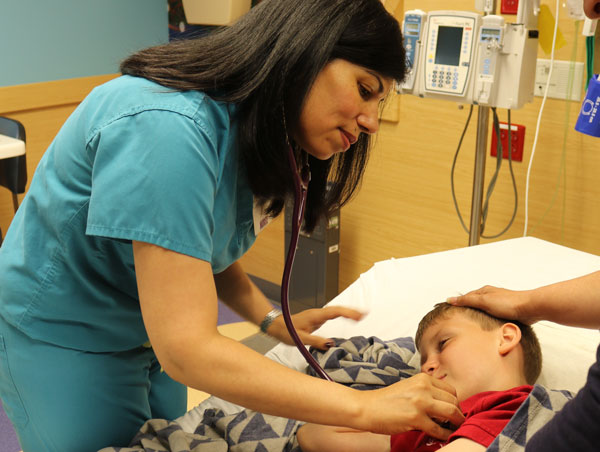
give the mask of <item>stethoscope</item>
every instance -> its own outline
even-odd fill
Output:
[[[297,347],[308,363],[319,376],[326,380],[333,381],[322,368],[306,348],[299,337],[293,325],[289,308],[289,285],[302,221],[306,202],[308,186],[310,179],[310,170],[306,156],[303,152],[303,165],[300,173],[297,168],[296,159],[292,147],[288,146],[288,153],[289,162],[294,178],[295,198],[292,219],[292,232],[283,273],[281,289],[281,306],[285,324],[289,333]]]

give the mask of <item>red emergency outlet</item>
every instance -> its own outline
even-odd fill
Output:
[[[511,160],[521,162],[523,159],[523,154],[525,131],[525,126],[516,124],[511,124]],[[503,148],[503,158],[508,159],[508,124],[500,122],[500,129],[501,141]],[[497,136],[495,128],[492,126],[491,155],[495,158],[497,154]]]
[[[501,5],[501,14],[515,14],[515,16],[518,12],[518,6],[519,0],[502,0]]]

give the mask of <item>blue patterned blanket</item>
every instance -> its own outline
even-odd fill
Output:
[[[249,410],[242,410],[233,414],[225,414],[221,409],[206,409],[200,415],[200,421],[193,432],[185,431],[177,422],[155,419],[146,422],[128,447],[103,448],[100,452],[218,452],[222,451],[241,452],[301,452],[296,439],[296,431],[302,423],[298,421],[266,415]],[[369,390],[389,385],[418,373],[419,361],[412,338],[402,338],[385,342],[375,337],[354,337],[350,339],[336,339],[336,345],[326,352],[312,351],[317,360],[335,381],[362,390]],[[510,422],[486,452],[522,452],[526,441],[572,398],[572,394],[564,391],[555,391],[536,385],[528,398],[515,414]]]

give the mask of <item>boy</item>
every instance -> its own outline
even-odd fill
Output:
[[[509,421],[516,410],[527,397],[541,370],[541,350],[537,339],[531,327],[496,318],[476,309],[453,306],[447,303],[440,303],[420,321],[414,342],[421,355],[421,371],[445,381],[454,386],[466,420],[450,437],[446,443],[434,439],[421,432],[414,431],[392,436],[369,433],[345,428],[311,424],[304,425],[298,431],[298,440],[303,452],[413,452],[440,451],[483,452]]]

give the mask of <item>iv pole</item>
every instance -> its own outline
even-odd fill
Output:
[[[478,117],[474,173],[470,227],[469,238],[469,246],[478,245],[480,240],[482,214],[483,192],[485,167],[487,143],[490,107],[484,106],[478,106]],[[527,29],[537,25],[537,17],[539,13],[540,0],[520,0],[517,15],[517,23],[524,24]],[[476,0],[476,5],[483,5],[484,15],[495,14],[497,0]]]
[[[478,245],[480,240],[482,212],[483,196],[486,156],[488,132],[490,107],[486,106],[478,106],[478,116],[476,146],[474,170],[470,225],[469,234],[469,246]],[[484,15],[496,12],[496,0],[486,0]]]
[[[471,213],[469,240],[469,246],[478,245],[480,240],[483,196],[484,180],[488,132],[490,106],[478,106],[478,116],[474,174]]]

